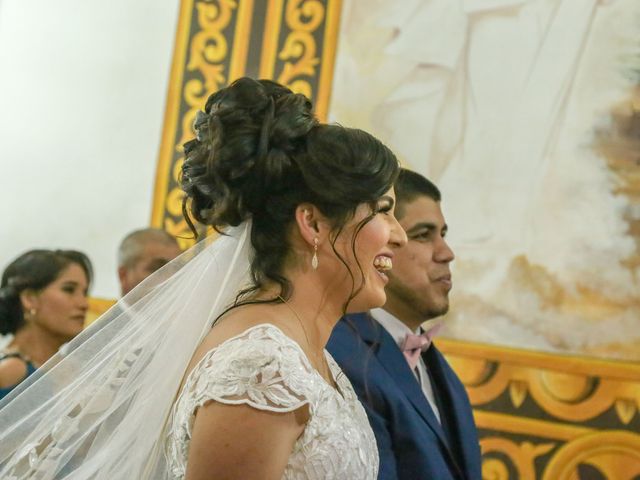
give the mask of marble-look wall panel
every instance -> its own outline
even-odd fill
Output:
[[[640,3],[635,0],[487,0],[483,1],[411,0],[397,3],[378,0],[344,0],[329,118],[366,129],[383,139],[408,166],[430,177],[443,191],[442,207],[449,225],[449,242],[454,250],[452,308],[446,319],[446,335],[454,338],[526,348],[640,361],[640,47]]]

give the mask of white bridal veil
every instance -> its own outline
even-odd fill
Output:
[[[245,222],[209,244],[201,242],[147,279],[124,298],[0,402],[0,478],[5,480],[32,479],[36,480],[65,479],[161,479],[169,476],[164,455],[164,429],[185,370],[195,349],[214,321],[233,301],[239,289],[247,285],[249,280],[250,238],[250,222]]]

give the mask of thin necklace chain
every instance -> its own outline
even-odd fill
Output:
[[[300,316],[290,303],[278,294],[277,298],[289,308],[299,322],[305,336],[306,341],[310,351],[312,352],[316,359],[323,368],[324,371],[323,374],[326,375],[330,372],[326,358],[323,354],[321,358],[315,351],[309,339],[306,329],[302,320]]]

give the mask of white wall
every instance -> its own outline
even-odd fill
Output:
[[[86,252],[94,263],[96,278],[91,293],[95,296],[115,297],[118,293],[115,259],[117,244],[126,232],[149,224],[154,180],[179,4],[179,0],[2,0],[0,4],[0,230],[0,269],[4,268],[15,256],[30,248],[74,248]]]

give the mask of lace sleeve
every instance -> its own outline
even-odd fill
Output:
[[[246,404],[257,409],[278,412],[289,412],[295,410],[308,403],[305,386],[309,379],[310,373],[300,348],[277,328],[269,325],[259,325],[225,342],[207,354],[191,372],[181,394],[181,399],[186,401],[190,416],[194,414],[197,408],[211,401],[229,404]]]

